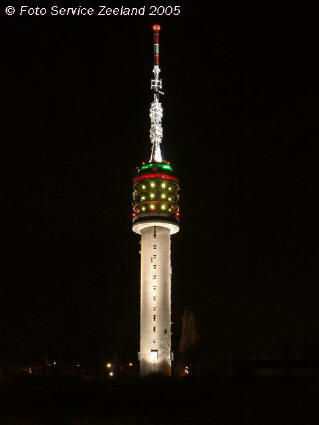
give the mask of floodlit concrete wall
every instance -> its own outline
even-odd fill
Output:
[[[152,226],[141,229],[141,300],[140,323],[140,371],[142,377],[151,373],[160,373],[166,375],[171,375],[171,278],[170,229],[162,226]]]

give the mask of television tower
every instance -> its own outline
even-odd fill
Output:
[[[139,356],[141,377],[153,373],[159,373],[165,375],[171,375],[171,364],[173,357],[171,350],[171,248],[170,237],[179,231],[179,209],[178,205],[179,193],[179,182],[169,162],[163,160],[160,145],[162,141],[162,118],[163,112],[160,97],[162,93],[162,82],[160,78],[159,57],[159,39],[160,25],[153,25],[154,37],[154,58],[153,77],[151,81],[151,89],[153,93],[153,99],[150,109],[150,127],[151,155],[148,163],[144,163],[138,168],[133,181],[133,231],[141,235],[141,264],[140,339],[140,351]]]

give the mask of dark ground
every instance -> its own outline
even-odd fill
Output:
[[[190,379],[177,381],[161,379],[100,381],[96,380],[86,380],[76,377],[54,376],[48,378],[40,377],[24,377],[0,383],[0,425],[114,425],[151,424],[159,425],[174,424],[256,424],[261,425],[276,424],[281,425],[290,424],[317,425],[319,421],[318,393],[319,383],[313,378],[222,378]]]

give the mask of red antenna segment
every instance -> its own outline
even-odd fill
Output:
[[[161,28],[160,25],[156,24],[153,25],[154,37],[154,63],[155,65],[159,65],[159,33]]]

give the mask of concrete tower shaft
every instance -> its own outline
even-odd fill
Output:
[[[141,235],[141,291],[140,295],[141,299],[140,310],[140,351],[139,355],[140,363],[140,373],[142,377],[153,373],[160,373],[167,376],[171,375],[171,364],[173,355],[171,351],[171,245],[170,235],[179,232],[178,224],[159,219],[154,221],[143,221],[133,225],[133,231]]]
[[[160,226],[151,226],[142,229],[141,234],[141,308],[140,312],[141,316],[140,325],[140,367],[141,375],[144,376],[150,373],[162,373],[166,375],[171,375],[171,282],[170,243],[170,229]]]

